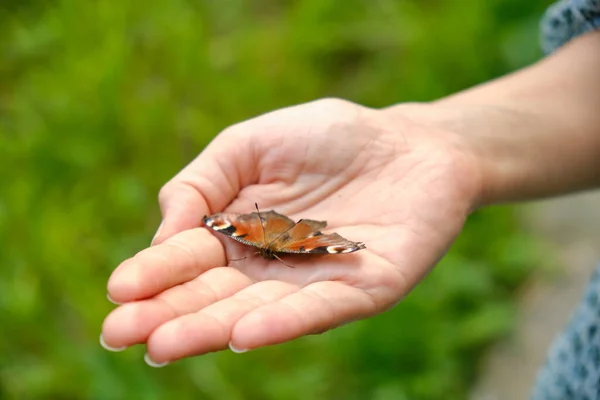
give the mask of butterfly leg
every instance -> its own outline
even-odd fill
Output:
[[[233,259],[227,260],[231,262],[236,261],[241,261],[247,259],[245,258],[249,258],[246,256],[241,258],[235,259]]]
[[[283,261],[280,257],[275,254],[273,254],[274,259],[275,258],[285,265],[291,268],[296,268],[291,265]]]

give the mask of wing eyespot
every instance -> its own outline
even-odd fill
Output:
[[[226,230],[232,226],[231,223],[230,223],[226,221],[219,222],[219,223],[213,220],[211,220],[207,222],[207,225],[211,227],[216,230],[220,231],[222,230]]]

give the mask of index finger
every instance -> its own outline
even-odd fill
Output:
[[[184,230],[198,227],[203,216],[223,209],[235,198],[241,189],[251,183],[254,178],[254,162],[247,149],[247,137],[245,133],[247,124],[242,124],[233,131],[231,127],[217,136],[199,155],[160,190],[159,200],[163,221],[153,240],[153,244],[161,243],[169,237]]]
[[[179,233],[160,244],[146,249],[120,264],[111,275],[107,286],[109,297],[115,301],[120,303],[133,301],[151,297],[169,288],[193,279],[204,272],[212,268],[225,265],[226,261],[225,251],[221,242],[204,228],[197,228]]]

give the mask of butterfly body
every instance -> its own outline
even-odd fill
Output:
[[[239,242],[257,248],[257,253],[267,259],[277,259],[279,254],[338,254],[354,252],[366,248],[363,243],[350,241],[335,233],[331,234],[323,234],[320,230],[326,227],[327,222],[305,219],[295,222],[286,216],[272,210],[264,212],[255,212],[247,214],[217,213],[203,218],[203,223],[209,228],[215,231],[226,235]]]

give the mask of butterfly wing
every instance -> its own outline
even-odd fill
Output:
[[[296,223],[287,217],[272,210],[259,213],[255,212],[247,214],[217,213],[203,218],[203,223],[214,231],[224,234],[239,242],[265,250],[269,256],[274,253],[293,253],[330,254],[351,253],[365,248],[364,243],[349,241],[336,233],[330,234],[321,234],[321,230],[328,224],[324,221],[319,221],[304,219]]]
[[[260,248],[265,248],[279,236],[294,226],[294,221],[274,211],[260,212],[260,218],[257,212],[246,214],[222,213],[217,213],[203,218],[203,223],[208,227],[215,231],[226,235],[239,242]]]
[[[280,238],[295,227],[295,222],[287,217],[272,210],[265,212],[261,212],[260,215],[263,221],[266,245],[270,247],[274,243]]]
[[[329,234],[324,234],[319,231],[327,225],[325,221],[301,220],[288,231],[283,234],[273,242],[270,246],[274,251],[284,253],[301,253],[324,254],[329,254],[350,253],[365,248],[364,244],[347,240],[337,233]]]
[[[263,230],[260,219],[256,213],[245,214],[223,213],[216,213],[212,215],[203,217],[203,223],[210,229],[228,236],[237,241],[251,246],[260,247],[264,247],[264,237]]]

